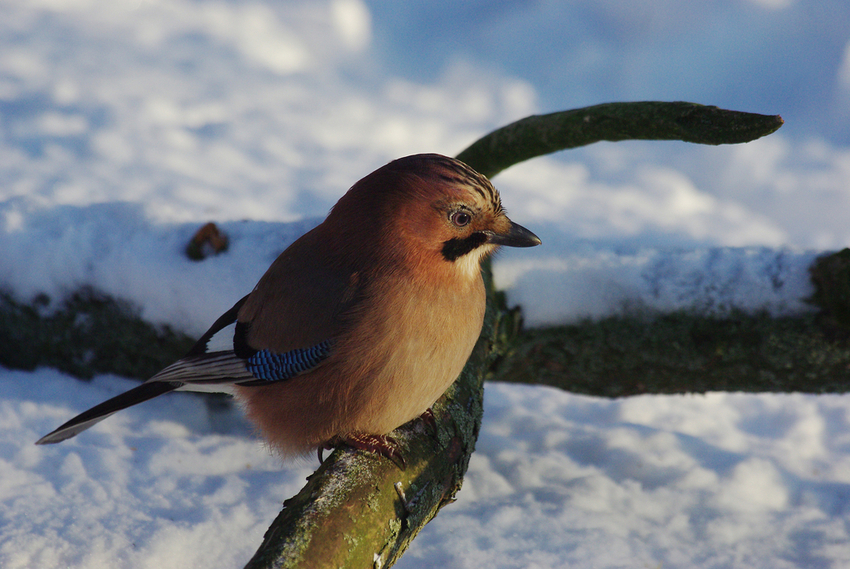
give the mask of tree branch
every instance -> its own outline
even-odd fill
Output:
[[[459,154],[458,158],[488,177],[492,177],[510,166],[531,158],[601,141],[642,140],[678,140],[693,143],[715,145],[748,142],[775,132],[783,123],[782,117],[726,110],[687,102],[629,102],[625,103],[611,103],[542,115],[529,116],[499,129],[481,138]]]

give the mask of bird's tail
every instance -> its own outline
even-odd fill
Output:
[[[43,437],[35,443],[39,445],[58,443],[74,436],[87,429],[116,412],[174,390],[182,386],[182,382],[152,381],[143,384],[108,400],[82,413]]]

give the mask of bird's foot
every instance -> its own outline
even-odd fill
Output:
[[[357,449],[382,455],[390,460],[403,470],[406,468],[406,462],[400,451],[397,441],[391,437],[386,435],[377,435],[354,432],[341,437],[336,437],[319,449],[320,461],[322,449],[331,449],[343,444],[350,446]]]
[[[436,436],[438,432],[437,421],[432,408],[430,407],[424,411],[420,417],[426,424],[431,429],[432,435]]]
[[[325,450],[329,450],[335,447],[329,443],[321,444],[317,449],[317,454],[320,465],[324,463],[324,457],[323,455]]]

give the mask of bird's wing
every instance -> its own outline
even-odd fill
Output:
[[[265,349],[253,352],[247,357],[242,357],[233,351],[221,351],[186,357],[170,365],[151,378],[149,382],[179,383],[178,389],[196,391],[220,391],[229,392],[226,386],[232,384],[247,386],[268,385],[275,382],[286,380],[314,369],[324,361],[331,352],[332,341],[325,341],[307,348],[291,350],[283,353],[276,353]]]
[[[321,364],[330,352],[332,343],[329,339],[309,348],[292,350],[280,354],[265,350],[251,350],[246,354],[237,355],[235,349],[209,351],[209,347],[219,341],[218,335],[223,335],[232,348],[234,344],[233,328],[239,308],[245,302],[245,297],[219,318],[183,358],[165,368],[141,385],[108,400],[78,415],[36,442],[40,445],[58,443],[74,436],[100,422],[116,412],[174,390],[229,392],[228,386],[232,384],[247,385],[268,385],[277,381],[285,380],[310,370]],[[244,333],[238,326],[235,332],[237,336]]]
[[[227,385],[259,386],[289,379],[315,369],[331,354],[342,311],[353,304],[359,281],[346,271],[330,270],[311,255],[306,259],[298,259],[297,252],[308,250],[297,241],[272,266],[251,294],[244,297],[218,319],[183,358],[160,371],[150,381],[182,383],[181,390],[228,391]]]
[[[184,357],[168,366],[149,379],[147,383],[164,383],[177,384],[175,389],[193,391],[230,392],[228,385],[235,384],[251,386],[264,385],[291,378],[314,369],[331,353],[332,340],[326,339],[315,344],[280,352],[264,349],[255,349],[248,344],[247,335],[251,327],[250,323],[237,322],[237,315],[251,295],[247,295],[215,321],[208,331],[204,333]]]
[[[333,343],[350,331],[353,318],[364,299],[364,291],[369,285],[362,269],[362,260],[341,250],[337,242],[340,238],[329,235],[323,223],[300,238],[276,259],[238,310],[238,322],[234,338],[236,354],[248,357],[255,351],[284,354],[294,350],[312,349],[326,342]]]

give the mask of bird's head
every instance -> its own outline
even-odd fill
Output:
[[[388,248],[398,251],[407,258],[415,257],[425,263],[454,264],[477,274],[480,261],[499,246],[526,247],[540,245],[540,239],[530,231],[510,220],[504,212],[498,192],[487,178],[460,161],[437,154],[419,154],[398,159],[377,170],[359,182],[340,200],[333,213],[341,214],[357,208],[356,218],[366,223],[359,228],[371,233]]]
[[[402,158],[387,165],[405,180],[394,206],[398,211],[398,225],[403,238],[428,252],[438,253],[443,262],[467,265],[477,271],[480,260],[499,246],[527,247],[539,245],[541,240],[530,231],[510,220],[502,207],[499,193],[488,179],[460,161],[436,154],[425,154]]]

